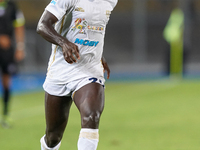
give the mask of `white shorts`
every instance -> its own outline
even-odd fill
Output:
[[[106,79],[102,78],[97,79],[99,78],[89,77],[85,77],[87,78],[83,78],[76,80],[75,80],[66,84],[57,84],[46,81],[45,81],[43,85],[43,89],[48,93],[52,95],[59,96],[71,96],[73,98],[74,93],[82,87],[87,84],[92,83],[98,83],[102,85],[104,87],[105,80]]]

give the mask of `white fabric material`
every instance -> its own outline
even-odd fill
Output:
[[[98,129],[87,129],[83,128],[85,129],[82,128],[80,132],[78,143],[78,150],[96,150],[98,145],[98,141],[99,141],[97,137],[99,136],[98,131]],[[93,137],[95,138],[90,138]]]
[[[52,0],[50,3],[45,9],[51,12],[54,16],[58,18],[59,21],[65,14],[67,9],[68,10],[69,10],[74,7],[78,0]]]
[[[44,141],[45,134],[41,139],[40,141],[41,145],[41,150],[59,150],[59,148],[61,144],[61,142],[56,146],[53,148],[49,148],[46,144],[45,139]]]
[[[109,19],[110,14],[117,2],[117,0],[52,0],[51,2],[45,9],[57,17],[58,21],[55,25],[55,29],[58,33],[67,38],[70,42],[74,43],[78,46],[80,54],[80,60],[76,63],[71,64],[67,63],[64,59],[61,47],[52,44],[52,52],[49,61],[48,66],[48,70],[46,80],[49,82],[57,84],[65,84],[78,79],[90,76],[93,77],[100,78],[104,77],[103,71],[103,67],[101,61],[103,51],[105,31],[107,23]],[[70,11],[72,14],[72,21],[67,17]],[[67,26],[67,22],[71,22],[70,26]]]
[[[95,83],[98,83],[102,85],[103,87],[104,85],[105,79],[103,78],[100,79],[88,77],[87,78],[83,78],[78,80],[73,81],[67,84],[56,84],[46,81],[44,82],[43,87],[46,92],[52,95],[59,96],[73,96],[74,93],[82,87],[90,83],[94,82],[95,79]]]

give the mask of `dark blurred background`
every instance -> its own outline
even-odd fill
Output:
[[[184,42],[187,48],[187,56],[185,60],[185,75],[193,75],[197,76],[200,75],[200,41],[199,43],[200,35],[200,0],[119,0],[118,3],[111,16],[110,21],[107,27],[104,50],[104,55],[108,62],[112,71],[111,80],[115,75],[126,74],[130,76],[136,74],[142,75],[146,74],[161,75],[165,75],[166,69],[166,59],[167,43],[163,37],[163,31],[171,13],[172,9],[178,6],[184,11],[185,16],[185,20],[184,24],[185,28],[184,37]],[[20,65],[20,73],[45,73],[46,71],[48,61],[51,51],[51,45],[39,36],[36,32],[37,23],[45,7],[50,1],[48,0],[17,0],[18,5],[24,13],[26,21],[26,58]]]

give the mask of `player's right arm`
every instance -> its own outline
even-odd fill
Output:
[[[52,43],[61,47],[63,52],[64,58],[68,63],[72,64],[72,63],[77,61],[76,58],[80,59],[78,47],[73,43],[72,43],[65,38],[59,34],[58,34],[54,28],[54,25],[58,20],[54,15],[46,10],[45,10],[40,19],[37,26],[37,33],[40,34],[43,38]],[[75,55],[76,57],[73,56]]]
[[[109,79],[110,75],[110,69],[107,63],[105,58],[104,57],[103,55],[101,59],[101,60],[104,70],[104,72],[107,72],[107,79]]]
[[[18,10],[17,10],[15,14],[15,20],[13,20],[13,25],[15,32],[16,47],[15,56],[16,61],[18,61],[18,62],[23,60],[25,56],[25,25],[24,27],[25,23],[25,19],[23,14],[22,11]]]

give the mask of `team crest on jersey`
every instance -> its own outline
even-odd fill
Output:
[[[85,34],[85,30],[88,24],[86,20],[84,19],[78,18],[77,20],[76,18],[75,24],[76,25],[72,27],[73,32],[74,31],[78,29],[79,31],[79,33]]]
[[[56,4],[58,0],[52,0],[51,3],[52,4],[56,5],[54,4]]]
[[[76,7],[78,8],[75,8],[75,11],[85,12],[86,11],[82,8],[80,7]]]

